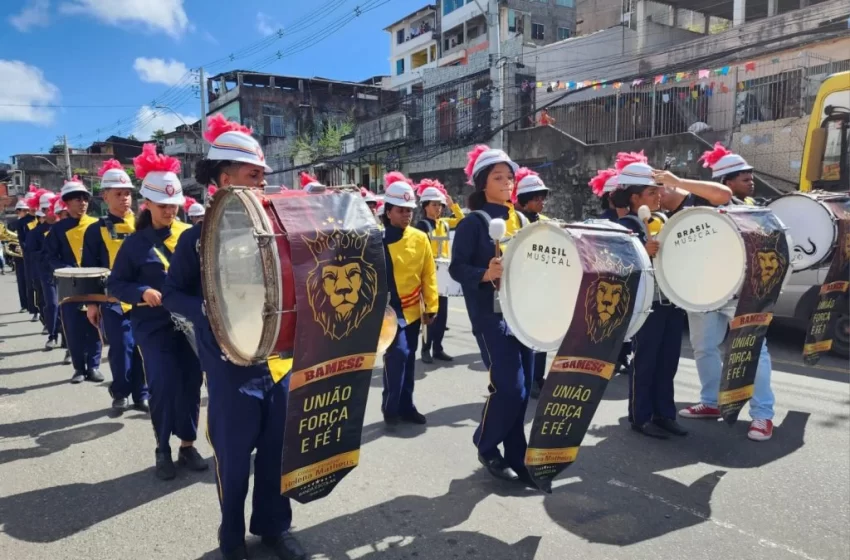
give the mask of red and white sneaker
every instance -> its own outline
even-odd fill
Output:
[[[696,419],[714,419],[722,417],[719,408],[706,405],[701,403],[679,410],[678,414],[683,418]]]
[[[757,441],[766,441],[772,438],[773,430],[773,425],[772,420],[758,419],[752,421],[747,435],[750,440]]]

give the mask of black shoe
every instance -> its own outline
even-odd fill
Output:
[[[519,480],[519,476],[508,464],[502,457],[497,457],[490,459],[486,459],[479,454],[478,459],[481,464],[485,466],[489,473],[495,478],[511,482]]]
[[[389,416],[384,413],[384,421],[387,427],[394,427],[400,424],[401,420],[400,416]]]
[[[48,331],[46,327],[44,328],[43,329],[41,333],[43,335],[48,335]]]
[[[220,548],[220,552],[222,560],[246,560],[248,556],[247,550],[244,544],[231,551],[226,551]]]
[[[651,422],[647,422],[642,425],[631,424],[631,429],[649,437],[660,439],[669,439],[669,435],[664,431]]]
[[[155,452],[156,460],[155,476],[161,480],[173,480],[176,476],[176,468],[173,462],[170,451],[167,452],[158,450]]]
[[[541,393],[542,389],[542,384],[541,384],[535,380],[532,384],[530,391],[530,397],[533,399],[538,399]]]
[[[400,420],[404,422],[414,424],[423,425],[427,424],[427,420],[425,416],[417,411],[415,410],[411,412],[400,416]]]
[[[86,375],[85,372],[79,371],[75,371],[75,372],[71,379],[71,383],[74,384],[78,384],[82,382],[86,379]]]
[[[685,429],[675,420],[665,418],[653,419],[653,424],[670,433],[677,436],[687,436],[689,432]]]
[[[144,399],[141,401],[133,404],[133,408],[136,410],[147,413],[150,413],[150,407],[148,399]]]
[[[104,376],[96,369],[89,369],[86,374],[86,379],[91,382],[104,382]]]
[[[188,468],[190,470],[198,472],[208,470],[209,466],[208,462],[202,458],[198,451],[192,446],[190,447],[180,447],[178,454],[178,465]]]
[[[442,350],[433,353],[433,358],[437,360],[449,362],[453,361],[453,357],[452,357],[447,354]]]
[[[421,353],[421,359],[423,363],[428,364],[433,364],[434,362],[433,358],[432,358],[430,350],[424,349],[423,349]]]
[[[280,560],[306,560],[307,555],[302,546],[291,532],[286,531],[275,537],[262,537],[263,544],[270,548]]]
[[[125,396],[120,398],[113,398],[112,405],[112,409],[117,411],[124,412],[130,408],[129,401]]]

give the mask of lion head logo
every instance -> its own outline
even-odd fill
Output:
[[[588,335],[593,342],[598,343],[610,337],[616,329],[622,325],[626,318],[630,302],[630,293],[625,281],[633,269],[633,265],[625,266],[619,258],[604,250],[596,259],[595,267],[599,275],[589,286],[585,298],[585,317]]]
[[[350,335],[373,309],[378,283],[378,275],[373,265],[365,260],[364,253],[368,243],[368,231],[361,235],[354,231],[340,231],[336,229],[328,235],[320,231],[313,240],[302,237],[316,260],[316,265],[308,274],[306,284],[308,300],[316,322],[320,324],[325,334],[335,341]]]
[[[754,273],[752,281],[753,293],[760,298],[767,296],[783,278],[787,269],[787,258],[777,248],[780,232],[769,235],[764,247],[754,251],[751,262]]]

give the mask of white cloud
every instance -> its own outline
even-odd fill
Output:
[[[171,86],[178,84],[181,80],[188,70],[184,63],[172,59],[167,61],[163,59],[138,57],[134,60],[134,68],[142,81],[149,83],[159,83]]]
[[[34,27],[45,26],[49,23],[49,0],[28,0],[20,12],[7,18],[11,24],[21,32],[25,32]]]
[[[44,105],[55,104],[59,97],[59,89],[54,85],[45,79],[43,72],[38,68],[27,64],[21,61],[13,61],[0,59],[0,83],[4,84],[0,89],[0,121],[26,122],[44,125],[52,123],[55,113],[54,109]]]
[[[132,133],[137,138],[142,141],[150,139],[154,131],[161,129],[167,132],[171,132],[177,127],[185,123],[190,125],[197,121],[199,117],[192,115],[178,114],[176,115],[168,109],[158,109],[144,104],[137,112],[135,120],[136,126]]]
[[[219,42],[211,33],[207,31],[203,31],[202,36],[205,40],[214,45],[218,45],[220,43]]]
[[[183,6],[185,0],[68,0],[60,6],[60,11],[69,14],[83,14],[92,16],[108,24],[114,25],[127,24],[140,24],[149,30],[164,32],[174,37],[188,30],[190,24]]]
[[[278,32],[278,30],[282,28],[282,25],[266,14],[262,12],[258,12],[257,17],[257,21],[256,23],[258,32],[264,36],[269,36]]]

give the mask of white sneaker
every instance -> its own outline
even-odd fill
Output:
[[[766,441],[772,438],[773,430],[773,424],[771,420],[761,419],[757,419],[752,421],[747,435],[750,440],[757,441]]]
[[[45,349],[47,350],[51,350],[55,349],[58,345],[57,341],[51,339],[50,341],[49,339],[45,345]]]

